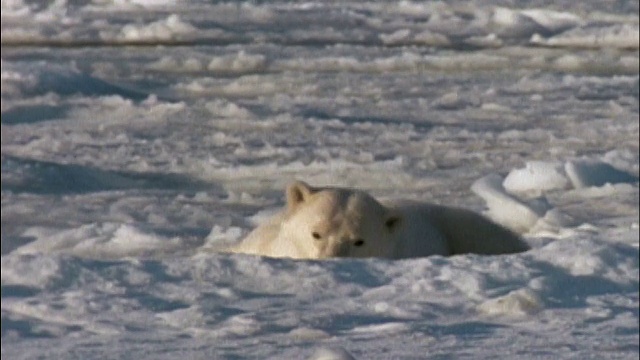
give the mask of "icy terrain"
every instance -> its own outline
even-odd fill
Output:
[[[146,0],[1,1],[2,306],[2,359],[637,359],[639,354],[639,10],[638,1],[467,1],[433,2],[311,1],[240,2]],[[475,209],[524,234],[532,250],[518,255],[438,257],[393,261],[379,259],[307,261],[215,254],[216,245],[236,241],[283,201],[283,187],[294,178],[314,184],[363,188],[381,199],[402,197]]]

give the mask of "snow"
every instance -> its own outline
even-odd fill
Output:
[[[639,147],[638,2],[492,1],[415,2],[341,1],[216,2],[155,0],[38,2],[2,0],[1,122],[2,192],[2,357],[10,359],[174,359],[180,357],[202,359],[375,359],[472,358],[637,359],[639,354]],[[283,204],[283,188],[295,178],[317,185],[358,187],[380,198],[405,198],[473,209],[521,233],[533,249],[517,255],[435,257],[394,261],[381,259],[302,261],[216,253],[216,248],[239,240]]]

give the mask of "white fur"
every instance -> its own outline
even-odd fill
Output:
[[[302,182],[296,182],[287,188],[287,204],[285,209],[255,229],[239,244],[227,251],[275,257],[286,257],[302,259],[315,259],[335,257],[370,257],[405,258],[438,255],[446,256],[465,253],[498,254],[526,251],[528,247],[517,235],[473,212],[461,209],[408,201],[390,201],[382,204],[365,192],[341,188],[314,188]]]

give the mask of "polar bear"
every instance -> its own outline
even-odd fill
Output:
[[[297,180],[286,189],[286,205],[283,210],[255,229],[239,244],[227,249],[228,252],[252,254],[273,257],[286,257],[298,259],[319,259],[337,257],[379,257],[396,259],[440,255],[446,256],[466,253],[489,254],[502,254],[522,252],[530,249],[518,235],[471,211],[455,208],[409,201],[391,201],[381,203],[364,191],[345,188],[316,188]]]

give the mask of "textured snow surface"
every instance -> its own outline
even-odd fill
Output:
[[[1,216],[2,359],[521,359],[637,359],[639,354],[639,103],[638,2],[599,1],[461,1],[443,2],[309,1],[244,2],[143,0],[49,2],[2,0],[1,120],[2,206]],[[314,184],[361,188],[380,198],[406,198],[474,209],[522,233],[532,249],[526,253],[504,256],[453,256],[391,261],[384,259],[300,261],[214,253],[218,245],[235,242],[283,203],[283,187],[295,178]]]

